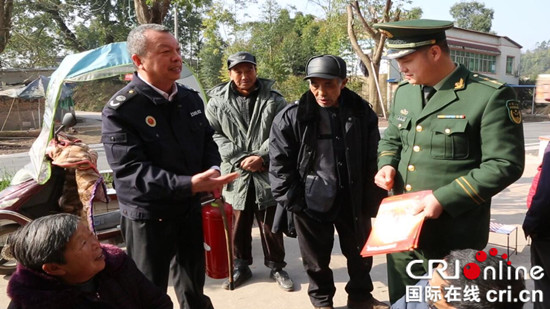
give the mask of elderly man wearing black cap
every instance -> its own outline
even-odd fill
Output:
[[[271,129],[269,149],[271,186],[274,197],[285,209],[292,212],[304,266],[309,279],[309,296],[314,308],[333,308],[333,299],[335,288],[332,272],[329,266],[334,240],[335,228],[338,233],[342,252],[347,259],[349,279],[345,289],[348,294],[348,308],[389,308],[372,297],[373,285],[370,275],[372,257],[366,258],[360,257],[360,251],[371,229],[371,219],[376,213],[385,192],[376,186],[373,181],[376,170],[376,149],[380,138],[377,116],[366,101],[346,87],[346,63],[342,58],[330,55],[320,55],[308,60],[305,79],[309,81],[309,90],[303,94],[298,104],[287,107],[275,118]]]
[[[445,31],[453,26],[452,22],[433,20],[411,20],[373,25],[388,37],[388,58],[396,58],[405,79],[396,90],[388,127],[379,146],[378,161],[379,171],[374,180],[380,187],[398,194],[423,190],[433,190],[413,212],[424,214],[427,219],[421,231],[418,248],[413,251],[389,254],[387,260],[390,300],[392,304],[405,294],[407,285],[414,285],[416,280],[409,277],[406,270],[410,262],[420,260],[441,259],[452,250],[470,248],[482,250],[487,244],[489,227],[491,198],[521,176],[524,166],[524,143],[521,114],[513,89],[493,79],[471,72],[464,66],[453,62],[446,40]],[[427,263],[414,263],[411,271],[418,276],[427,272]]]
[[[272,233],[271,228],[276,207],[276,203],[271,193],[267,169],[269,160],[268,151],[268,141],[271,124],[276,114],[286,106],[286,102],[280,93],[272,89],[274,81],[257,77],[255,57],[248,52],[239,52],[228,57],[227,65],[231,81],[216,86],[207,92],[210,97],[206,110],[206,116],[215,131],[214,138],[219,147],[219,151],[222,157],[221,169],[223,175],[238,171],[241,176],[238,181],[224,188],[224,197],[234,208],[234,223],[232,235],[235,266],[234,279],[235,287],[241,285],[253,276],[249,266],[252,262],[252,238],[251,234],[254,218],[258,221],[264,255],[264,264],[271,269],[270,277],[276,281],[281,288],[287,291],[293,291],[293,282],[285,270],[285,252],[282,233]],[[229,289],[229,280],[222,283],[225,289]]]

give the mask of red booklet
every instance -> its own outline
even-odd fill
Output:
[[[431,189],[412,193],[408,193],[389,197],[383,199],[381,204],[371,232],[361,252],[363,257],[402,251],[408,251],[416,248],[424,218],[423,212],[416,215],[412,215],[411,208],[419,203],[426,195],[432,193]]]

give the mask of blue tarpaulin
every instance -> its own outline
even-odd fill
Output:
[[[45,155],[47,145],[53,136],[54,116],[59,104],[62,93],[61,89],[63,84],[67,82],[78,82],[89,81],[118,76],[123,74],[132,73],[135,69],[132,61],[127,51],[125,42],[119,42],[106,45],[101,47],[76,54],[66,56],[56,71],[51,75],[49,84],[47,89],[44,115],[43,120],[43,126],[40,134],[33,144],[29,153],[31,161],[22,171],[19,179],[31,177],[40,183],[44,183],[50,178],[50,164]],[[205,98],[204,93],[200,84],[186,64],[183,64],[181,78],[177,82],[198,90],[204,100]]]

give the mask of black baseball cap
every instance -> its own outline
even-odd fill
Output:
[[[256,66],[256,57],[251,54],[247,52],[238,52],[228,57],[227,64],[228,70],[232,69],[235,65],[242,63],[250,63]]]
[[[315,77],[327,79],[333,79],[338,78],[345,79],[347,74],[345,61],[341,58],[337,56],[329,55],[318,55],[320,56],[315,56],[309,59],[306,68],[306,75],[305,80]]]

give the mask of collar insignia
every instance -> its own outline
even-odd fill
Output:
[[[152,116],[147,116],[145,119],[146,124],[151,127],[155,127],[157,123],[156,124],[156,119]]]
[[[464,82],[463,78],[459,78],[461,79],[459,81],[455,83],[454,88],[456,90],[465,88],[464,87]]]

